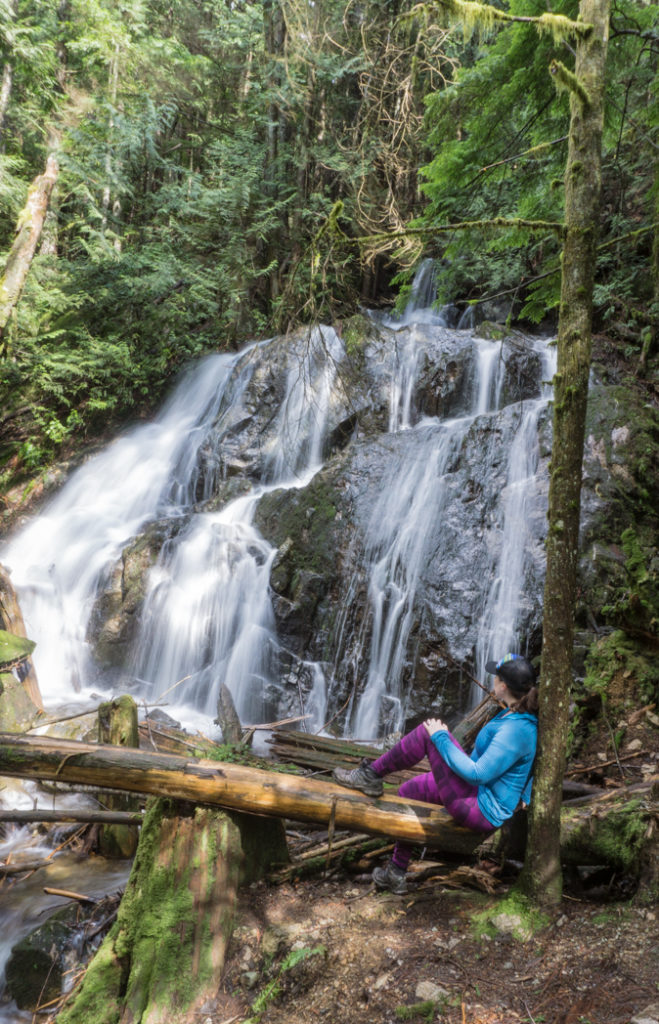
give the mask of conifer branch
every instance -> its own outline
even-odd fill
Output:
[[[551,141],[540,143],[526,150],[511,157],[506,158],[484,166],[480,168],[479,175],[497,167],[519,160],[530,157],[535,157],[557,145],[567,140],[569,136],[565,135]]]
[[[462,25],[466,35],[471,35],[477,28],[485,30],[492,29],[497,22],[516,23],[528,23],[536,25],[540,33],[550,33],[557,44],[573,36],[588,37],[592,31],[592,25],[570,19],[562,15],[546,12],[539,16],[530,16],[514,15],[491,5],[468,0],[431,0],[431,3],[419,3],[408,13],[401,18],[423,17],[427,19],[438,10],[445,12],[450,21]]]
[[[554,78],[554,83],[558,92],[564,91],[575,94],[580,100],[584,107],[590,106],[590,97],[581,80],[561,62],[554,59],[549,66],[549,72]]]
[[[459,222],[445,225],[432,225],[420,227],[409,227],[399,231],[383,232],[354,237],[348,236],[340,227],[336,217],[332,217],[332,212],[325,225],[330,226],[330,219],[333,232],[346,241],[358,244],[364,244],[383,241],[403,239],[416,236],[431,236],[456,232],[462,230],[485,230],[493,228],[514,229],[523,229],[532,233],[551,232],[562,238],[564,234],[564,225],[560,222],[501,217],[489,219]],[[320,237],[322,230],[316,237]]]

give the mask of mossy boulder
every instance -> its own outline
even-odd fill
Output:
[[[78,920],[78,907],[74,904],[60,909],[42,925],[29,934],[12,948],[5,972],[7,990],[21,1010],[36,1010],[38,1006],[47,1004],[61,994],[66,957],[72,945],[72,932]]]
[[[0,630],[0,731],[11,732],[23,731],[34,723],[40,712],[30,697],[22,682],[27,671],[30,657],[35,647],[35,643],[27,638],[17,636],[4,630]]]

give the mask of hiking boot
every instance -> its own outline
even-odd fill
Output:
[[[367,795],[377,797],[383,794],[383,781],[372,769],[368,760],[364,759],[358,767],[353,770],[337,768],[333,770],[333,778],[342,785],[360,790]]]
[[[398,867],[390,860],[385,867],[376,867],[372,873],[372,878],[375,884],[378,889],[386,890],[398,895],[405,895],[408,891],[406,881],[406,875],[405,871]]]

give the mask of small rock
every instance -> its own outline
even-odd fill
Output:
[[[516,914],[501,913],[490,918],[490,922],[500,933],[512,935],[524,940],[532,937],[532,930],[525,924],[520,916]]]
[[[420,1001],[431,1001],[438,1002],[447,998],[449,994],[448,990],[428,980],[418,982],[415,991],[415,998]]]
[[[241,976],[241,982],[245,988],[250,989],[254,988],[257,982],[259,977],[258,972],[254,971],[244,972]]]
[[[377,978],[373,985],[373,990],[377,991],[387,986],[391,977],[388,973],[384,973]]]
[[[624,426],[613,429],[611,434],[611,438],[614,448],[618,447],[619,445],[624,444],[629,440],[630,434],[630,428],[626,425]]]
[[[650,1004],[631,1019],[630,1024],[659,1024],[659,1003]]]
[[[625,750],[630,752],[641,749],[643,743],[638,739],[634,739],[629,743],[625,745]]]

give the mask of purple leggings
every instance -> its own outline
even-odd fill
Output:
[[[432,771],[418,776],[402,784],[398,791],[400,796],[443,805],[457,823],[475,831],[492,832],[495,826],[484,817],[477,803],[478,787],[462,779],[454,773],[444,760],[432,741],[423,723],[406,735],[392,748],[370,765],[380,777],[418,764],[424,757],[428,758]],[[399,841],[395,845],[392,860],[401,870],[406,870],[413,850],[413,846]],[[450,735],[453,745],[462,750],[460,744]]]

